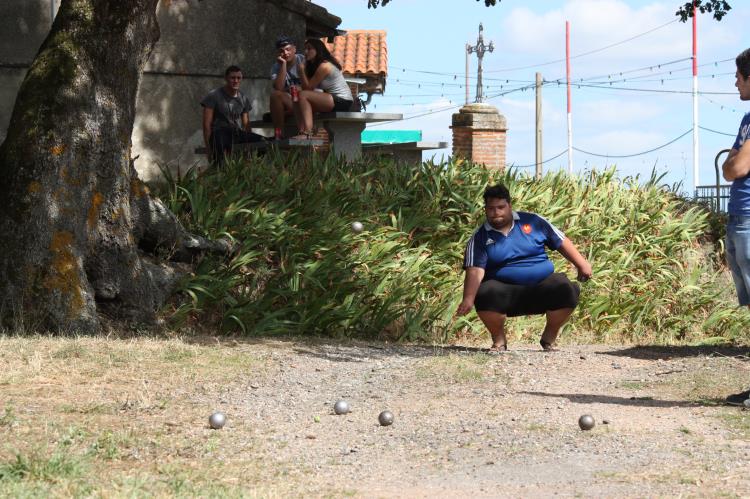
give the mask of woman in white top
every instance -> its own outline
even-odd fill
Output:
[[[350,111],[353,101],[352,93],[341,72],[341,65],[329,51],[323,42],[314,38],[305,41],[305,67],[301,73],[302,89],[299,93],[298,101],[294,105],[295,112],[301,135],[308,136],[313,132],[313,112]]]

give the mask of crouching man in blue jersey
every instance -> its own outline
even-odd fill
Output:
[[[577,283],[572,283],[563,273],[554,273],[554,267],[547,255],[545,247],[558,251],[577,268],[579,282],[592,277],[592,267],[564,234],[543,217],[533,213],[512,211],[510,192],[504,185],[496,185],[486,189],[484,194],[486,221],[473,235],[467,244],[463,266],[466,271],[462,301],[456,315],[465,315],[475,306],[478,315],[492,336],[491,352],[506,351],[505,321],[507,317],[537,314],[546,314],[547,322],[540,341],[542,348],[547,351],[553,350],[560,328],[568,319],[577,305],[580,290]]]

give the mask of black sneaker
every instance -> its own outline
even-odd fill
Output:
[[[750,390],[728,396],[725,401],[727,405],[739,406],[743,406],[745,401],[750,400]]]

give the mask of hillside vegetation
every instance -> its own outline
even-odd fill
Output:
[[[718,233],[722,223],[700,206],[688,202],[658,184],[658,180],[619,179],[613,169],[576,176],[550,172],[539,181],[517,171],[490,173],[481,167],[461,161],[408,167],[379,160],[347,164],[330,159],[269,157],[231,163],[222,170],[170,178],[160,195],[193,231],[213,237],[229,234],[241,247],[232,260],[204,258],[182,288],[184,298],[166,312],[176,324],[214,326],[250,335],[282,333],[447,342],[459,337],[485,334],[476,315],[453,319],[463,288],[462,258],[465,242],[483,219],[482,192],[489,183],[502,182],[510,187],[516,210],[537,212],[549,219],[568,235],[594,266],[594,279],[582,285],[582,300],[565,334],[568,341],[646,341],[664,343],[679,341],[747,341],[750,313],[737,308],[733,287],[721,262]],[[541,331],[542,318],[518,318],[509,322],[510,337],[536,336]],[[573,268],[555,252],[556,267],[574,277]],[[362,233],[351,232],[354,220],[365,224]]]

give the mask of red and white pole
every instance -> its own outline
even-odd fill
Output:
[[[699,132],[698,109],[698,75],[697,52],[697,11],[694,3],[693,8],[693,25],[692,23],[693,39],[692,57],[693,67],[693,173],[694,189],[699,185]]]
[[[572,174],[573,168],[573,162],[572,125],[571,102],[571,82],[570,59],[570,25],[569,21],[566,21],[566,68],[567,90],[567,114],[568,136],[568,172]]]

